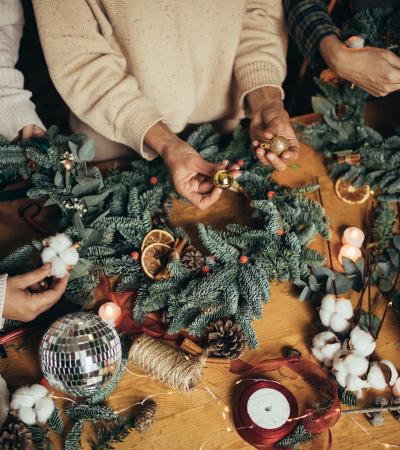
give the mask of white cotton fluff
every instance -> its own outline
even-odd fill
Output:
[[[29,387],[25,386],[27,387],[22,387],[16,390],[13,395],[11,401],[10,407],[13,409],[17,410],[21,408],[22,407],[28,407],[32,408],[34,404],[35,400],[35,397],[31,395],[29,388]]]
[[[347,383],[347,379],[348,375],[345,371],[339,371],[335,373],[335,376],[338,383],[340,385],[343,387],[346,387]]]
[[[346,388],[347,390],[352,392],[356,392],[358,398],[362,398],[362,389],[369,387],[368,386],[368,382],[365,380],[363,380],[357,376],[351,376],[350,374],[347,378]]]
[[[36,421],[43,424],[47,423],[47,422],[54,410],[55,406],[55,405],[53,401],[50,397],[45,397],[37,400],[35,404]]]
[[[27,425],[34,425],[36,422],[36,414],[33,408],[24,406],[18,410],[17,414],[20,420],[26,424]]]
[[[43,263],[51,263],[51,274],[57,278],[61,278],[67,274],[69,266],[74,266],[79,261],[79,254],[73,245],[71,239],[66,234],[60,233],[47,239],[47,245],[43,250],[41,255]]]
[[[47,396],[49,392],[47,388],[44,386],[40,384],[35,384],[31,386],[30,385],[29,391],[30,395],[32,395],[35,399],[35,401],[41,398],[43,398]]]
[[[5,380],[0,375],[0,427],[3,425],[8,415],[9,411],[9,393],[7,385]]]
[[[344,358],[343,363],[345,369],[348,374],[356,376],[360,376],[365,374],[367,372],[369,364],[367,360],[367,359],[355,354],[350,354]]]
[[[343,333],[343,334],[348,332],[350,328],[350,324],[348,320],[347,320],[342,316],[338,313],[335,313],[331,316],[330,321],[330,328],[335,332],[339,333]]]
[[[333,294],[328,294],[322,299],[319,314],[322,324],[331,328],[335,332],[344,334],[348,332],[350,328],[350,324],[349,320],[353,315],[353,308],[350,300],[342,298],[336,298]]]
[[[355,354],[365,357],[373,353],[376,347],[376,343],[374,339],[371,334],[363,330],[357,326],[351,331],[350,336],[349,346]]]
[[[313,339],[313,345],[311,350],[316,359],[324,363],[324,365],[329,367],[332,365],[332,361],[337,352],[340,351],[341,345],[334,333],[331,331],[325,331],[316,335]]]
[[[385,389],[387,385],[384,374],[383,373],[377,362],[373,362],[375,363],[372,363],[370,369],[368,373],[367,380],[369,387],[379,390],[381,390]]]

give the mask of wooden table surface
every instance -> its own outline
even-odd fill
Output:
[[[127,408],[148,395],[154,395],[158,404],[157,419],[153,427],[147,434],[131,433],[123,443],[115,444],[115,450],[125,450],[136,448],[143,450],[218,450],[248,449],[252,448],[239,437],[231,424],[229,411],[225,421],[223,415],[224,409],[230,408],[236,377],[228,372],[226,364],[206,364],[200,387],[191,393],[176,393],[130,366],[114,393],[109,397],[109,404],[117,411]],[[318,332],[318,316],[308,302],[300,303],[289,284],[277,284],[272,287],[271,302],[265,306],[263,319],[255,322],[255,328],[261,344],[257,350],[244,352],[243,359],[254,363],[265,358],[279,357],[284,346],[294,346],[308,358],[311,338]],[[328,176],[321,157],[306,145],[302,145],[299,170],[291,169],[277,176],[278,181],[293,186],[313,181],[313,176],[318,175],[326,210],[332,221],[332,244],[336,269],[340,269],[336,257],[340,245],[339,236],[346,225],[360,226],[366,215],[366,206],[353,206],[344,204],[335,196],[332,183]],[[333,450],[360,450],[385,448],[377,440],[400,445],[400,426],[390,414],[386,414],[384,427],[371,427],[363,415],[342,416],[333,430]],[[184,226],[195,239],[195,223],[200,222],[209,223],[221,228],[228,222],[246,222],[248,206],[243,196],[228,192],[217,205],[205,212],[199,211],[190,206],[176,203],[173,214],[173,224]],[[14,342],[7,346],[7,357],[0,361],[0,372],[11,386],[37,382],[40,378],[37,357],[37,349],[40,335],[35,335],[22,342]],[[28,240],[28,231],[12,211],[17,203],[0,207],[0,245],[3,252],[10,247]],[[377,357],[390,359],[400,368],[397,344],[400,336],[399,317],[390,310],[377,346]],[[282,382],[295,393],[301,407],[305,407],[313,397],[312,389],[285,369],[270,377]],[[327,448],[327,434],[323,434],[303,448],[317,450]],[[312,244],[327,255],[327,244],[318,239]],[[368,392],[359,405],[370,404],[376,393]],[[60,437],[54,436],[57,447],[61,448]],[[356,303],[356,295],[351,295],[352,301]],[[214,400],[210,391],[220,400]],[[90,433],[90,427],[86,427],[86,433]]]

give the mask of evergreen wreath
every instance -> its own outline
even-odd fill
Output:
[[[142,242],[160,213],[166,195],[176,195],[167,170],[160,158],[150,162],[142,160],[133,160],[131,170],[123,171],[114,168],[104,177],[98,168],[87,164],[95,155],[94,143],[82,135],[62,136],[53,126],[44,138],[34,139],[24,143],[12,143],[0,141],[0,167],[4,172],[17,171],[31,182],[27,197],[46,200],[45,205],[57,205],[61,212],[58,228],[68,234],[74,243],[79,243],[79,261],[70,275],[66,296],[72,302],[81,305],[93,302],[93,294],[101,276],[115,276],[118,280],[117,290],[138,292],[134,310],[134,319],[142,321],[148,312],[165,309],[171,319],[168,332],[173,334],[187,328],[193,335],[202,335],[210,323],[220,319],[231,318],[241,325],[252,348],[258,344],[251,321],[262,317],[262,305],[270,299],[270,283],[276,281],[298,281],[308,273],[310,265],[325,265],[325,257],[307,246],[315,235],[319,234],[328,240],[329,234],[326,216],[320,204],[304,195],[317,189],[316,185],[295,189],[279,185],[272,178],[272,169],[260,166],[251,153],[248,133],[240,125],[230,139],[215,132],[210,124],[200,126],[187,140],[207,161],[216,162],[224,159],[241,160],[243,172],[239,182],[251,200],[257,228],[232,224],[228,224],[225,231],[219,231],[202,224],[197,225],[202,245],[210,253],[205,259],[208,271],[193,271],[186,268],[178,258],[168,264],[170,279],[155,282],[146,277],[137,256],[140,252]],[[32,253],[43,248],[43,242],[35,240],[0,261],[0,271],[14,274],[30,270]],[[171,230],[165,222],[163,226],[177,238],[186,236],[182,229]]]

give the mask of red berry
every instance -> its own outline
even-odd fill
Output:
[[[136,261],[139,260],[140,256],[138,252],[137,251],[133,251],[130,256],[131,256],[132,259]]]
[[[278,235],[281,236],[285,233],[284,229],[282,228],[281,227],[278,231]]]
[[[267,195],[268,199],[272,200],[275,196],[277,194],[273,191],[268,191]]]
[[[149,179],[150,184],[154,186],[158,184],[158,178],[155,176],[150,177],[150,181]]]
[[[210,271],[210,270],[209,266],[205,265],[202,267],[202,271],[204,274],[208,274]]]
[[[243,256],[240,256],[240,260],[239,260],[241,264],[247,264],[249,260],[249,257],[245,255],[241,255]]]
[[[243,167],[245,165],[245,161],[243,159],[239,159],[237,162],[237,164],[241,167]]]

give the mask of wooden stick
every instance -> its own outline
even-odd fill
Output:
[[[379,327],[376,333],[375,340],[377,340],[379,336],[381,330],[383,326],[384,321],[385,321],[388,310],[391,305],[392,307],[392,303],[393,302],[389,301],[386,306],[385,309],[384,313],[380,322]]]
[[[187,338],[185,338],[181,344],[180,349],[188,353],[193,356],[198,356],[204,352],[204,349],[194,342]]]
[[[400,405],[392,405],[388,406],[380,407],[362,408],[356,409],[342,410],[342,414],[361,414],[374,413],[388,411],[399,411],[400,409]]]
[[[331,246],[330,240],[327,240],[328,251],[330,266],[331,270],[333,271],[333,260]],[[315,180],[317,185],[318,183],[318,191],[319,199],[321,206],[325,209],[320,186],[319,182],[319,179],[316,175]],[[336,280],[334,279],[333,278],[332,283],[333,287],[335,296],[338,297],[337,287],[336,284]]]

